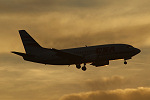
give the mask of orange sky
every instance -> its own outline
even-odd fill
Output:
[[[150,100],[150,82],[149,78],[150,74],[149,60],[150,52],[150,11],[149,0],[78,0],[9,0],[1,0],[0,3],[0,47],[1,45],[0,54],[0,99],[7,100],[78,100],[99,100],[99,98],[106,100],[110,100],[110,98],[116,100]],[[23,29],[30,33],[30,35],[34,37],[36,41],[44,47],[61,49],[84,46],[87,45],[96,45],[114,43],[121,43],[130,44],[142,50],[142,52],[131,60],[128,61],[128,65],[124,66],[123,61],[111,61],[109,66],[98,68],[88,65],[86,72],[76,69],[73,65],[68,68],[67,66],[62,66],[44,65],[23,61],[21,57],[11,54],[10,51],[17,51],[24,52],[23,46],[20,38],[18,32],[19,29]]]

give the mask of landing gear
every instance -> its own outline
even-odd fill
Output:
[[[79,69],[81,68],[81,65],[80,64],[76,64],[76,68]]]
[[[125,59],[124,62],[125,66],[127,63],[127,61]]]
[[[83,71],[86,71],[86,67],[84,65],[82,68]]]
[[[86,69],[86,63],[84,63],[84,66],[82,68],[83,71],[86,71],[87,67]]]
[[[84,63],[84,66],[82,68],[83,71],[86,71],[87,67],[86,69],[86,63]],[[81,68],[81,64],[76,64],[76,68],[79,69]]]

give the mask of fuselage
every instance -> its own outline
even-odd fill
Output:
[[[106,44],[108,45],[104,45],[90,46],[77,48],[67,49],[62,49],[61,51],[72,54],[77,55],[83,57],[83,59],[81,60],[71,60],[63,58],[64,57],[57,56],[57,53],[52,51],[49,49],[44,48],[40,50],[40,53],[36,55],[36,56],[29,59],[24,59],[31,61],[45,64],[60,65],[67,65],[76,64],[89,63],[93,62],[97,60],[102,61],[106,61],[119,59],[123,59],[127,60],[132,58],[132,57],[140,52],[140,50],[130,45],[124,44]]]

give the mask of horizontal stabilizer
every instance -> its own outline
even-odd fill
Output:
[[[25,53],[16,52],[12,51],[11,53],[13,53],[17,55],[22,56],[22,57],[26,55]]]
[[[31,55],[24,53],[12,51],[11,53],[13,53],[20,56],[25,57],[34,57],[34,55]]]

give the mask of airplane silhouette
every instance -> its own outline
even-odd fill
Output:
[[[90,64],[97,67],[102,66],[109,65],[109,61],[111,60],[124,59],[124,64],[127,64],[127,60],[131,59],[132,57],[141,52],[141,50],[130,45],[126,44],[111,44],[92,46],[88,46],[76,48],[66,49],[59,50],[54,48],[45,48],[40,46],[25,30],[19,30],[20,36],[22,40],[26,53],[17,52],[13,51],[12,53],[16,54],[23,57],[24,60],[38,63],[54,65],[70,65],[75,64],[76,66],[76,68],[80,69],[81,68],[81,64],[84,64],[82,68],[83,71],[87,70],[86,69],[86,64],[88,63],[92,63]]]

